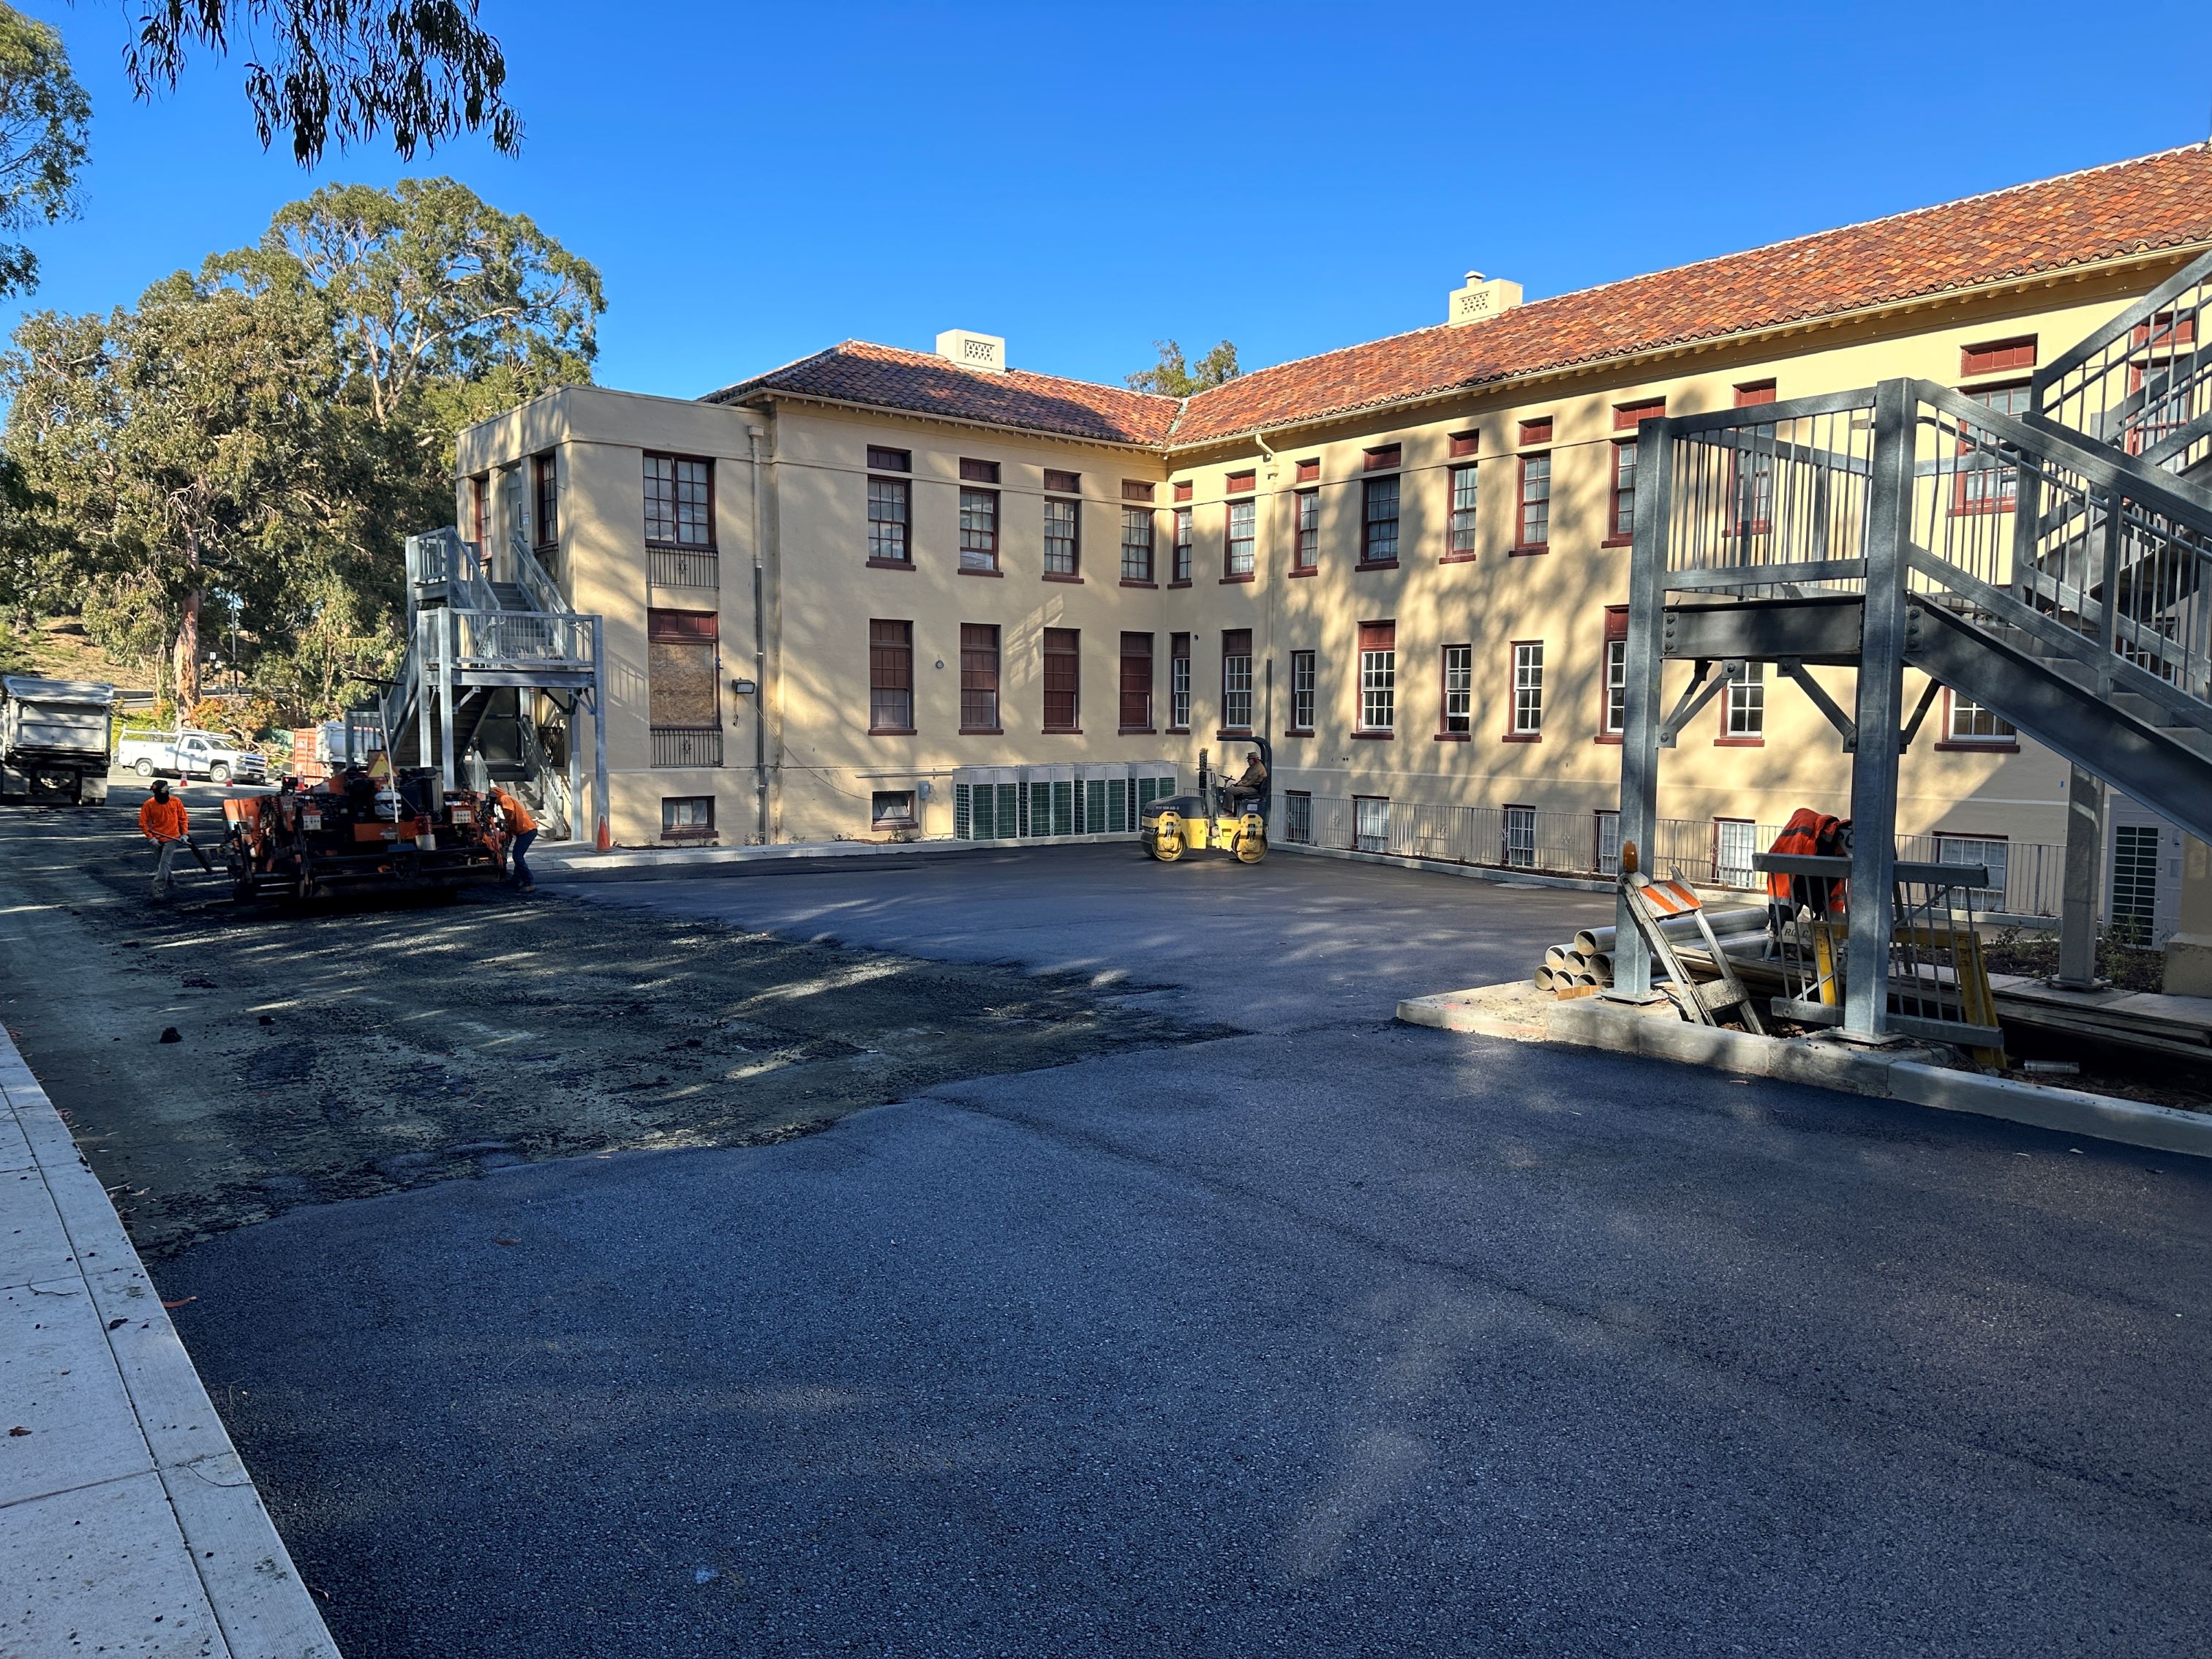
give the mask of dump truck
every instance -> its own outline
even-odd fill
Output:
[[[353,766],[320,786],[228,799],[222,804],[227,827],[223,848],[234,899],[242,903],[261,899],[309,901],[360,892],[449,890],[499,880],[504,872],[505,838],[487,801],[471,791],[446,792],[437,769],[404,769],[391,787],[384,787],[362,767]]]
[[[0,679],[0,799],[42,805],[100,805],[106,802],[115,692],[112,684],[11,676]]]

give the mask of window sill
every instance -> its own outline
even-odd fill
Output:
[[[1400,562],[1395,557],[1388,560],[1376,561],[1363,560],[1355,563],[1353,568],[1356,572],[1393,570],[1399,568]]]
[[[1287,738],[1311,737],[1315,735],[1315,729],[1310,727],[1293,727],[1286,729],[1283,735]]]
[[[1082,728],[1078,726],[1069,727],[1041,727],[1041,735],[1083,735]]]
[[[1633,537],[1611,537],[1603,540],[1599,544],[1601,549],[1629,548],[1633,546]]]
[[[915,568],[912,561],[898,560],[872,556],[866,561],[866,568],[872,568],[911,571]]]
[[[1233,585],[1254,582],[1256,579],[1256,572],[1225,575],[1220,579],[1218,585]]]
[[[957,729],[957,735],[1003,735],[1003,727],[975,727],[962,726]]]
[[[1164,735],[1188,735],[1191,729],[1187,726],[1171,726],[1164,729]]]
[[[1355,730],[1349,734],[1353,740],[1395,741],[1395,732]]]
[[[1139,580],[1124,577],[1120,580],[1119,585],[1121,588],[1157,590],[1159,585],[1156,582],[1149,580]]]
[[[1117,735],[1156,735],[1156,728],[1151,725],[1137,726],[1125,726],[1116,727]]]
[[[1592,740],[1595,744],[1619,746],[1624,742],[1625,733],[1601,733],[1595,735]]]
[[[1757,748],[1765,746],[1764,737],[1729,736],[1713,738],[1713,746],[1722,748]]]
[[[961,576],[999,578],[1005,573],[997,569],[985,569],[963,566],[957,568],[957,574]]]
[[[1316,576],[1319,574],[1317,565],[1306,567],[1293,567],[1287,571],[1288,576],[1294,579]]]
[[[1532,744],[1542,741],[1540,732],[1509,732],[1501,735],[1500,741],[1509,743]]]
[[[1254,730],[1249,726],[1239,728],[1223,727],[1216,729],[1216,740],[1237,739],[1241,740],[1252,738]]]
[[[1533,544],[1518,544],[1509,548],[1508,552],[1510,556],[1525,556],[1548,554],[1548,543]]]
[[[916,728],[910,726],[901,728],[870,727],[867,734],[872,737],[885,736],[911,736],[916,734]]]
[[[872,833],[889,835],[915,831],[920,827],[917,822],[911,820],[900,821],[883,821],[872,823]]]
[[[692,554],[714,554],[718,551],[714,544],[692,544],[648,539],[644,543],[647,551]]]
[[[1933,746],[1936,750],[2004,754],[2019,752],[2021,746],[2017,739],[1994,739],[1984,741],[1947,738],[1936,742]]]
[[[1047,572],[1041,578],[1044,582],[1072,585],[1083,585],[1085,580],[1079,574],[1063,574]]]
[[[1464,732],[1439,732],[1433,735],[1433,741],[1446,743],[1463,743],[1471,741],[1471,733]]]
[[[1190,579],[1186,578],[1170,580],[1166,586],[1170,588],[1188,588],[1193,586]]]
[[[1478,555],[1474,552],[1462,552],[1458,553],[1449,553],[1439,557],[1437,562],[1440,565],[1476,562]]]

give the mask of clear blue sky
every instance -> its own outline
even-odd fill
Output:
[[[951,325],[1006,335],[1015,366],[1111,381],[1150,361],[1153,339],[1235,340],[1248,368],[1441,320],[1445,294],[1470,266],[1522,281],[1531,298],[2205,137],[2212,116],[2203,0],[2169,5],[1475,6],[761,6],[693,0],[483,0],[483,17],[507,47],[526,149],[511,161],[471,140],[417,160],[411,171],[450,173],[598,264],[607,280],[599,379],[628,389],[691,396],[850,336],[924,349]],[[32,304],[82,311],[129,301],[152,279],[258,236],[275,209],[325,179],[391,180],[408,170],[374,143],[307,173],[255,142],[236,64],[198,63],[179,95],[149,107],[132,102],[120,70],[125,0],[29,0],[64,36],[95,107],[85,219],[36,237],[46,278]]]

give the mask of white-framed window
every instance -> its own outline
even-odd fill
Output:
[[[1747,659],[1739,665],[1740,674],[1728,682],[1724,696],[1723,737],[1732,739],[1764,739],[1765,663]]]
[[[1178,634],[1171,637],[1170,662],[1170,729],[1185,730],[1189,726],[1192,714],[1192,683],[1189,634]]]
[[[1187,506],[1175,509],[1171,578],[1174,581],[1188,583],[1192,578],[1194,537],[1193,510]]]
[[[1464,557],[1474,555],[1477,550],[1478,489],[1476,464],[1468,463],[1449,468],[1449,507],[1447,542],[1447,556]]]
[[[1390,817],[1390,802],[1388,797],[1354,796],[1353,844],[1355,850],[1381,853],[1389,851]]]
[[[1513,645],[1512,718],[1511,734],[1516,736],[1540,735],[1543,716],[1544,678],[1544,647],[1541,641],[1522,641]]]
[[[1473,651],[1469,643],[1443,647],[1442,661],[1442,712],[1441,730],[1447,734],[1466,734],[1471,732]]]
[[[1231,576],[1250,575],[1255,570],[1256,501],[1248,497],[1231,501],[1227,505],[1227,514],[1224,574]]]
[[[1613,809],[1598,809],[1595,814],[1595,871],[1601,876],[1615,876],[1619,875],[1620,839],[1620,812]]]
[[[1371,732],[1391,732],[1395,726],[1395,623],[1359,624],[1359,730]]]
[[[1949,695],[1949,709],[1947,725],[1947,741],[1958,744],[2013,747],[2018,740],[2015,728],[1993,710],[1954,693]]]
[[[868,557],[902,564],[909,562],[910,484],[908,479],[869,477],[867,482],[869,532]]]
[[[1250,629],[1224,630],[1222,667],[1223,691],[1223,728],[1240,732],[1250,731],[1253,721],[1253,682],[1251,646],[1252,634]]]
[[[1536,810],[1530,806],[1509,805],[1503,809],[1504,861],[1509,868],[1534,868],[1536,861]]]
[[[1296,493],[1297,516],[1293,568],[1310,571],[1317,567],[1319,516],[1318,490],[1309,489]]]
[[[1150,507],[1123,507],[1121,514],[1121,576],[1127,581],[1150,582],[1153,580],[1154,514]]]
[[[1619,735],[1626,732],[1626,640],[1609,638],[1605,643],[1604,677],[1605,702],[1602,731],[1605,735]]]
[[[1752,820],[1716,818],[1714,822],[1714,855],[1716,878],[1723,886],[1748,888],[1757,885],[1760,878],[1752,862],[1759,850],[1757,823]]]
[[[2005,897],[2008,884],[2008,849],[2006,837],[1961,836],[1938,830],[1936,839],[1938,864],[1986,866],[1989,878],[1988,885],[1969,890],[1975,908],[1984,911],[2006,909]]]
[[[963,489],[958,498],[961,568],[993,571],[999,568],[998,523],[999,499],[998,491]]]
[[[1291,728],[1295,731],[1308,732],[1312,731],[1316,702],[1316,653],[1310,650],[1291,652],[1290,659]]]

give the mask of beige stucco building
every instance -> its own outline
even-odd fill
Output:
[[[605,617],[610,825],[622,844],[1120,830],[1149,778],[1271,738],[1281,797],[1275,836],[1553,868],[1604,868],[1618,785],[1619,693],[1612,645],[1625,624],[1637,421],[1925,376],[2014,410],[2028,374],[2212,243],[2212,151],[2201,145],[1526,304],[1510,283],[1440,285],[1438,326],[1272,368],[1181,401],[1009,368],[1021,345],[955,330],[931,353],[850,342],[690,402],[586,386],[555,392],[460,434],[459,524],[493,549],[526,535],[577,608]],[[1661,811],[1704,836],[1724,872],[1796,805],[1847,812],[1847,774],[1834,732],[1795,686],[1744,683],[1719,698],[1668,758]],[[2062,842],[2067,766],[1983,711],[1942,695],[1903,764],[1900,830],[2023,848]],[[2181,842],[2146,817],[2124,856],[2178,861]]]

